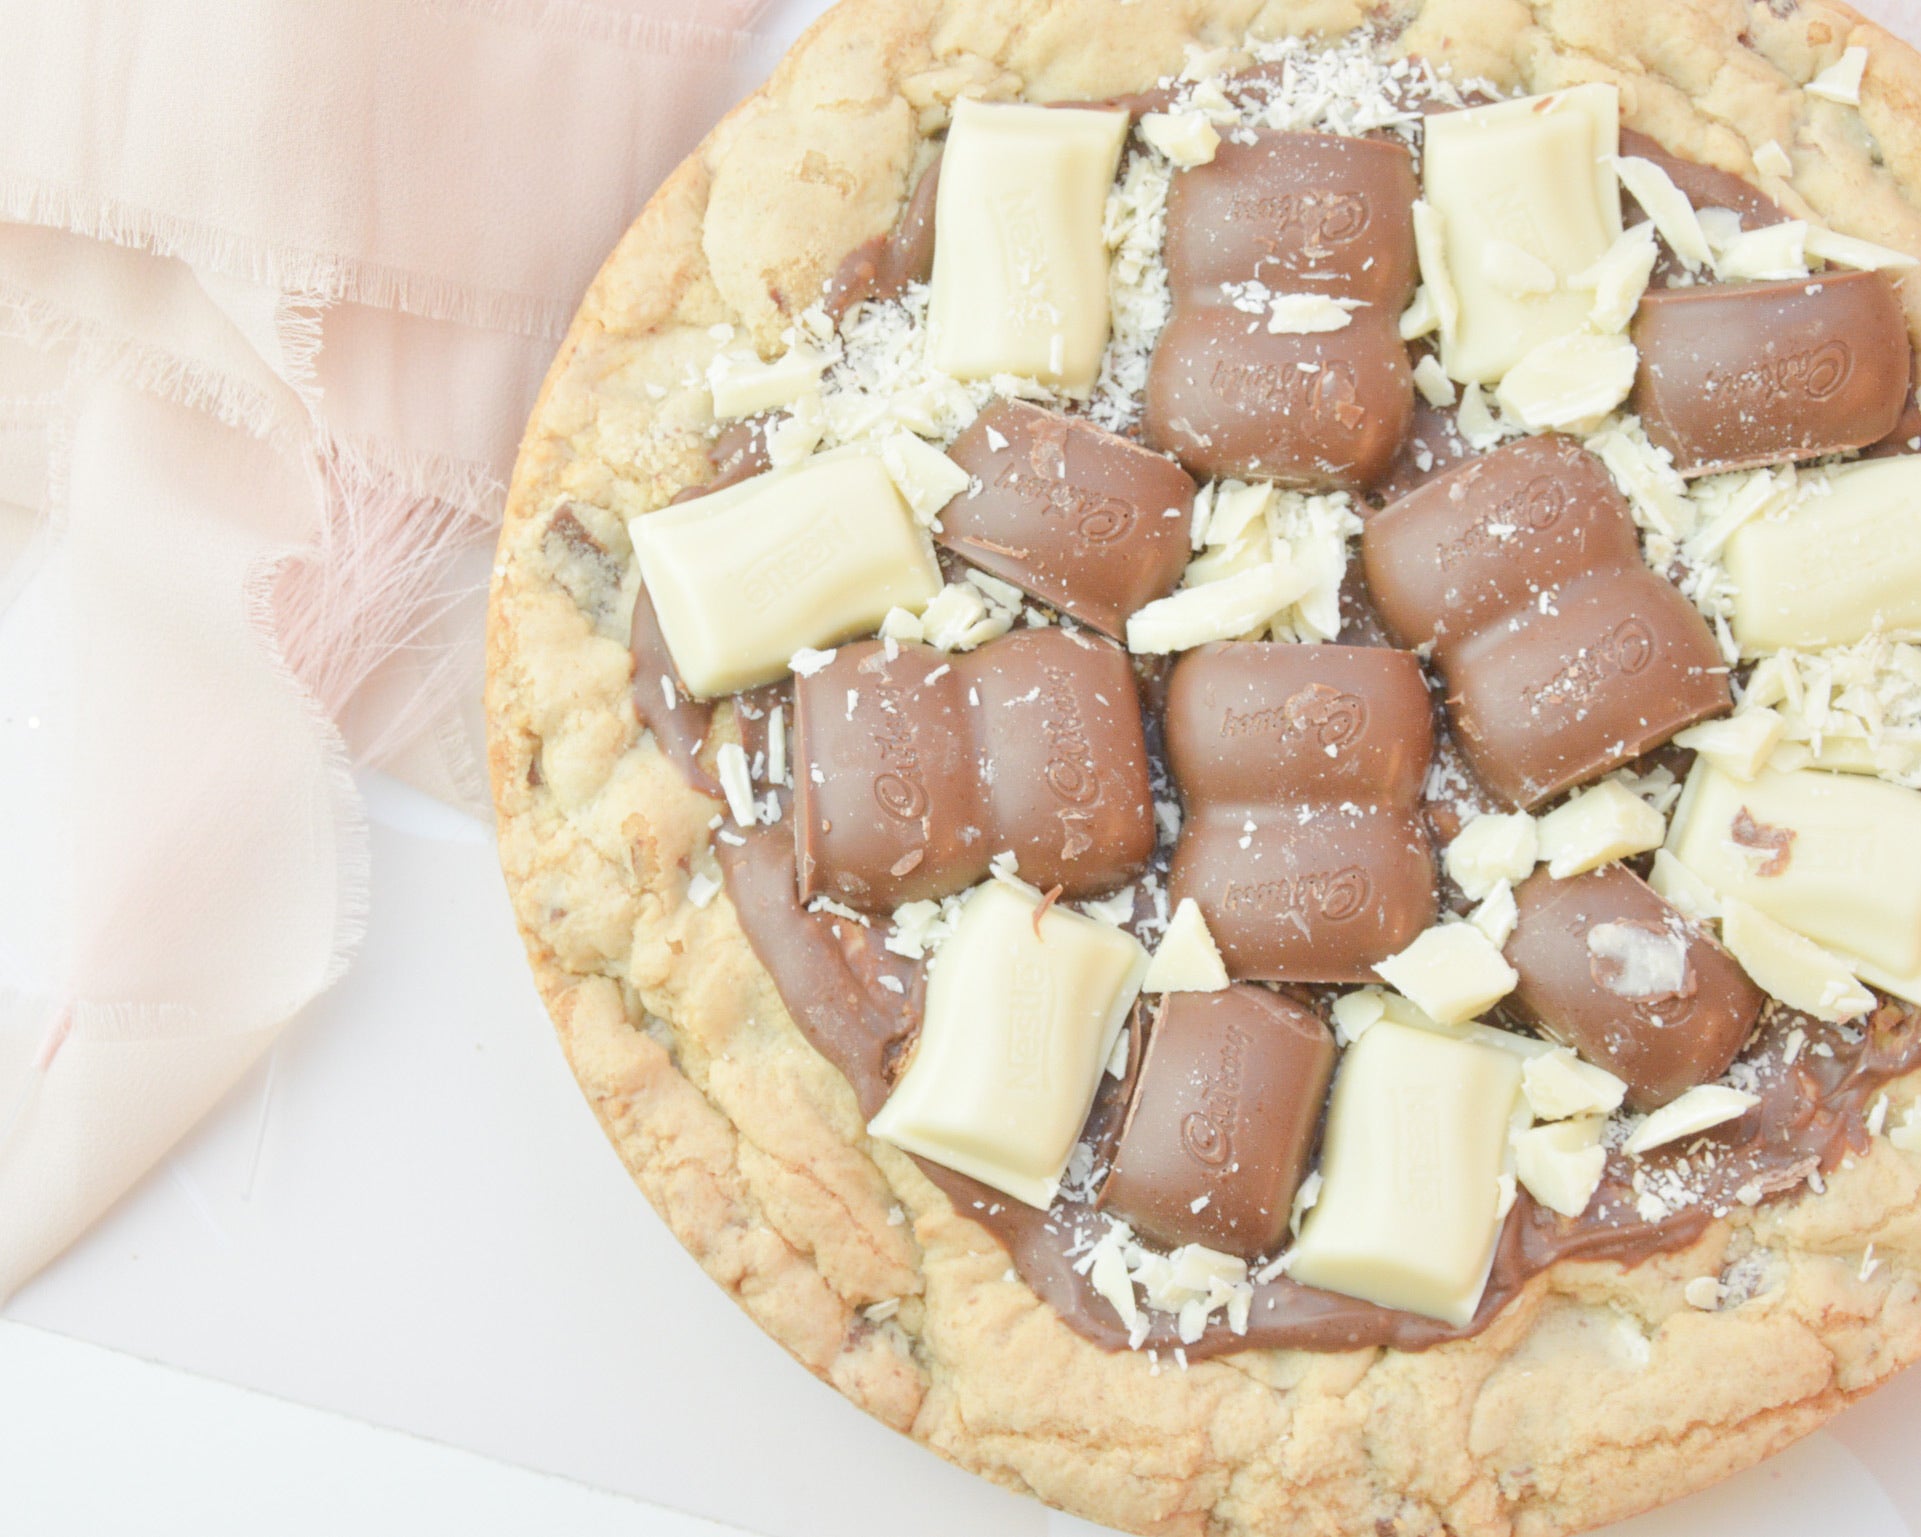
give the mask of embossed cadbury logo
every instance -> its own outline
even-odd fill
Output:
[[[1366,872],[1359,866],[1349,866],[1330,873],[1312,873],[1294,877],[1284,876],[1257,882],[1229,882],[1222,900],[1226,909],[1295,915],[1304,920],[1319,919],[1332,922],[1348,921],[1365,911],[1371,895],[1371,883]]]
[[[1048,759],[1042,777],[1052,793],[1072,806],[1087,806],[1098,799],[1100,790],[1098,770],[1089,747],[1082,713],[1067,672],[1050,665],[1042,671],[1047,685],[1045,700],[1048,712],[1041,726],[1048,744]]]
[[[1652,628],[1640,618],[1625,619],[1597,643],[1582,650],[1546,680],[1522,691],[1521,699],[1530,709],[1540,706],[1554,706],[1565,710],[1582,708],[1612,679],[1637,675],[1647,667],[1658,649],[1658,642]]]
[[[1369,715],[1366,703],[1360,696],[1318,683],[1305,687],[1278,705],[1242,712],[1229,705],[1225,710],[1219,731],[1222,738],[1272,734],[1312,735],[1320,747],[1337,751],[1355,742],[1365,731]]]
[[[1438,549],[1437,562],[1444,571],[1469,558],[1499,549],[1504,542],[1521,529],[1540,534],[1549,531],[1573,504],[1573,494],[1551,474],[1538,475],[1475,519],[1466,529]]]
[[[1835,338],[1810,349],[1753,365],[1734,374],[1711,369],[1705,380],[1708,391],[1731,398],[1735,408],[1750,408],[1777,403],[1797,396],[1816,404],[1830,399],[1849,381],[1854,369],[1853,351],[1844,339]]]
[[[822,568],[832,559],[835,550],[850,536],[844,518],[835,515],[810,530],[805,530],[765,553],[742,572],[740,586],[742,599],[751,608],[765,607],[788,593]]]
[[[912,715],[902,707],[898,688],[888,679],[883,679],[873,688],[880,707],[872,713],[871,737],[879,757],[890,766],[873,780],[872,791],[876,803],[886,815],[902,821],[917,821],[927,813],[930,799],[921,778],[921,763],[913,740]]]
[[[1185,1115],[1179,1128],[1182,1149],[1197,1162],[1211,1171],[1229,1162],[1234,1154],[1234,1132],[1239,1120],[1244,1081],[1244,1059],[1252,1037],[1238,1024],[1229,1026],[1223,1036],[1217,1072],[1206,1080],[1200,1094],[1201,1107]]]
[[[1372,220],[1367,198],[1357,193],[1341,191],[1273,192],[1249,187],[1237,189],[1230,200],[1230,219],[1260,228],[1267,247],[1277,253],[1294,243],[1310,258],[1322,258],[1364,236]]]
[[[1242,412],[1316,416],[1345,431],[1356,431],[1363,423],[1367,414],[1358,401],[1356,379],[1352,365],[1342,360],[1329,360],[1315,372],[1304,372],[1294,364],[1239,363],[1226,356],[1216,360],[1209,376],[1211,389],[1227,405]]]
[[[1110,544],[1125,538],[1138,519],[1138,509],[1119,497],[1059,480],[1050,481],[1028,470],[1016,461],[1003,466],[993,483],[1037,504],[1045,516],[1057,516],[1066,520],[1073,535],[1087,543]]]

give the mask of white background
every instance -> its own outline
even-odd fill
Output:
[[[84,1240],[0,1310],[0,1532],[30,1537],[129,1534],[463,1533],[709,1534],[715,1521],[770,1536],[1060,1537],[1093,1530],[961,1473],[862,1415],[784,1355],[692,1264],[630,1184],[569,1076],[523,964],[487,829],[371,774],[363,779],[375,824],[373,908],[366,947],[347,981],[305,1016],[218,1112]],[[1910,1374],[1785,1455],[1696,1498],[1616,1530],[1637,1537],[1788,1537],[1818,1529],[1862,1537],[1921,1532],[1921,1373]],[[826,6],[820,0],[790,0],[774,9],[785,37]],[[742,62],[744,92],[776,49]]]

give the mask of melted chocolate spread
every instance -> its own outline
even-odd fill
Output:
[[[1718,1214],[1800,1188],[1868,1145],[1867,1113],[1881,1087],[1921,1065],[1921,1011],[1889,1002],[1855,1031],[1774,1006],[1747,1054],[1760,1104],[1736,1122],[1634,1161],[1612,1151],[1601,1187],[1582,1217],[1563,1218],[1520,1193],[1503,1228],[1480,1309],[1462,1328],[1298,1284],[1284,1276],[1256,1284],[1247,1333],[1236,1336],[1216,1317],[1199,1341],[1182,1347],[1190,1361],[1261,1347],[1331,1351],[1380,1346],[1412,1351],[1477,1334],[1537,1275],[1560,1260],[1611,1261],[1629,1267],[1692,1243]],[[921,1023],[926,968],[885,950],[884,930],[799,904],[790,798],[781,792],[782,819],[715,849],[744,933],[809,1042],[848,1079],[867,1118],[885,1102]],[[959,1173],[916,1159],[931,1180],[1007,1248],[1017,1274],[1077,1332],[1110,1351],[1129,1345],[1117,1316],[1074,1263],[1097,1234],[1093,1202],[1061,1198],[1041,1212]],[[642,592],[634,614],[635,702],[640,717],[694,787],[719,799],[719,787],[701,760],[714,707],[679,690],[670,708],[658,680],[675,674],[651,604]],[[861,300],[890,297],[929,274],[938,159],[923,177],[898,230],[851,253],[828,287],[828,307],[837,317]],[[1750,225],[1786,216],[1737,177],[1673,158],[1644,136],[1622,130],[1622,152],[1657,160],[1697,206],[1734,207]],[[1136,1009],[1128,1075],[1104,1077],[1084,1134],[1099,1172],[1107,1167],[1142,1060],[1147,1011]],[[1410,452],[1381,491],[1389,499],[1468,455],[1444,412],[1421,411],[1411,439],[1425,439],[1433,462],[1417,465]],[[718,489],[766,468],[764,443],[754,423],[723,432],[711,454],[717,477],[682,497]],[[1461,806],[1485,800],[1441,723],[1436,762],[1454,769],[1436,777],[1466,788],[1426,806],[1429,822],[1441,843],[1459,830]],[[1354,567],[1343,595],[1344,644],[1388,644]],[[790,693],[784,684],[736,700],[737,720],[749,758],[764,742],[768,709]],[[1158,712],[1166,666],[1156,660],[1140,667],[1149,749],[1161,780],[1164,761]],[[1174,1315],[1155,1313],[1144,1348],[1178,1347]],[[1323,1005],[1340,989],[1287,988],[1289,995]],[[1115,101],[1138,113],[1162,105],[1151,96]],[[1788,1065],[1787,1039],[1798,1028],[1805,1043]],[[1686,772],[1671,749],[1652,756]],[[1165,876],[1165,848],[1153,869]],[[1685,1189],[1679,1203],[1659,1196]]]

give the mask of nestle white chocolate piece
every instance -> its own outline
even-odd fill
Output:
[[[1229,640],[1256,630],[1299,599],[1310,587],[1312,574],[1295,568],[1290,562],[1269,560],[1218,581],[1184,589],[1146,605],[1129,618],[1127,625],[1128,648],[1136,654],[1160,654],[1186,650],[1212,641]]]
[[[1270,303],[1270,313],[1267,329],[1270,334],[1311,334],[1337,331],[1350,326],[1354,309],[1364,307],[1362,301],[1339,299],[1316,293],[1288,293],[1275,295]]]
[[[1721,934],[1726,947],[1758,986],[1785,1004],[1825,1021],[1839,1022],[1858,1018],[1873,1009],[1876,1000],[1842,960],[1812,941],[1777,922],[1743,901],[1725,900]]]
[[[1220,142],[1219,133],[1203,112],[1191,111],[1182,113],[1149,113],[1142,116],[1139,126],[1143,139],[1178,167],[1188,168],[1212,162]]]
[[[1722,899],[1744,902],[1838,955],[1861,978],[1902,998],[1921,1003],[1921,792],[1863,777],[1810,770],[1787,773],[1765,770],[1749,783],[1737,782],[1705,760],[1698,760],[1675,811],[1667,851]]]
[[[1550,338],[1581,330],[1591,304],[1588,295],[1567,282],[1601,258],[1621,232],[1618,182],[1609,163],[1618,146],[1618,94],[1610,84],[1586,84],[1557,93],[1436,115],[1426,122],[1424,197],[1440,216],[1446,265],[1458,306],[1457,322],[1449,325],[1443,309],[1442,360],[1456,380],[1495,383],[1527,352]],[[1552,272],[1558,286],[1549,293],[1516,293],[1489,280],[1483,252],[1497,240],[1517,247]],[[1422,250],[1422,277],[1432,285],[1428,251]]]
[[[1692,1088],[1665,1106],[1650,1114],[1623,1144],[1630,1155],[1638,1156],[1652,1149],[1683,1138],[1693,1136],[1738,1118],[1759,1103],[1757,1096],[1720,1085],[1708,1084]]]
[[[1570,286],[1594,293],[1587,323],[1602,334],[1626,331],[1644,292],[1659,255],[1651,225],[1644,222],[1624,231],[1597,262],[1569,280]]]
[[[1580,332],[1553,337],[1528,351],[1509,369],[1495,393],[1503,413],[1531,431],[1567,427],[1603,416],[1626,399],[1633,385],[1639,355],[1625,335],[1597,335]]]
[[[1811,260],[1818,259],[1828,264],[1864,270],[1900,269],[1917,265],[1917,258],[1908,253],[1812,225],[1807,227],[1804,243],[1806,256]]]
[[[710,365],[708,376],[712,391],[714,416],[721,419],[737,419],[789,405],[803,396],[817,392],[825,360],[820,354],[799,347],[768,364],[752,356],[721,355]]]
[[[1606,1152],[1600,1141],[1604,1116],[1588,1116],[1522,1131],[1512,1139],[1516,1175],[1535,1200],[1564,1216],[1580,1216],[1590,1202],[1605,1172]]]
[[[1673,252],[1690,268],[1708,267],[1712,260],[1709,244],[1688,198],[1657,163],[1641,157],[1615,157],[1613,164],[1623,188],[1635,198]]]
[[[1531,874],[1538,859],[1538,837],[1534,819],[1526,813],[1478,814],[1466,823],[1445,851],[1446,872],[1470,899],[1478,901],[1488,895],[1501,881],[1517,884]]]
[[[881,444],[881,459],[894,483],[919,523],[930,526],[951,499],[969,488],[971,477],[945,453],[910,432],[896,432]]]
[[[1809,94],[1842,104],[1857,105],[1869,51],[1863,46],[1851,46],[1845,50],[1839,60],[1819,73],[1805,88]]]
[[[1041,1208],[1051,1202],[1121,1027],[1139,991],[1149,957],[1126,932],[1054,905],[1041,913],[1041,899],[1009,882],[989,881],[971,892],[931,968],[921,1034],[910,1065],[869,1127],[871,1134]]]
[[[1615,780],[1606,778],[1538,820],[1539,854],[1554,879],[1564,879],[1660,846],[1667,830],[1661,814]]]
[[[1228,987],[1230,979],[1219,951],[1195,899],[1186,897],[1179,903],[1146,971],[1140,990],[1151,993],[1219,991]]]
[[[1447,376],[1438,359],[1431,354],[1424,354],[1413,368],[1413,382],[1429,405],[1439,408],[1456,404],[1457,393],[1453,383]]]
[[[1752,779],[1765,765],[1781,738],[1786,726],[1785,718],[1772,709],[1749,709],[1728,717],[1701,723],[1676,734],[1675,743],[1713,761],[1722,770],[1739,779]]]
[[[1503,879],[1469,914],[1467,921],[1480,930],[1497,950],[1503,949],[1518,925],[1518,907],[1510,884]]]
[[[1784,222],[1744,231],[1726,242],[1717,255],[1716,274],[1724,281],[1776,279],[1790,279],[1807,275],[1805,240],[1807,226],[1801,220]]]
[[[1480,1302],[1499,1228],[1500,1179],[1509,1125],[1522,1075],[1519,1060],[1499,1050],[1382,1019],[1349,1048],[1340,1063],[1329,1111],[1319,1199],[1307,1218],[1288,1273],[1302,1283],[1462,1325],[1472,1318]]]
[[[1518,296],[1553,292],[1559,285],[1559,276],[1547,263],[1511,241],[1489,240],[1482,250],[1482,274],[1487,283],[1499,291]]]
[[[1793,162],[1778,141],[1771,138],[1753,151],[1753,160],[1756,170],[1765,175],[1783,179],[1791,178],[1793,171]]]
[[[1582,1060],[1567,1048],[1560,1047],[1528,1060],[1524,1067],[1523,1092],[1536,1119],[1552,1122],[1578,1116],[1611,1114],[1624,1100],[1626,1083],[1606,1070]]]
[[[1456,1025],[1474,1018],[1512,991],[1519,977],[1482,930],[1469,923],[1443,923],[1427,929],[1405,949],[1372,969],[1441,1026]]]
[[[816,456],[793,469],[771,472],[705,496],[632,519],[628,527],[643,582],[654,603],[670,653],[685,685],[697,698],[721,695],[779,678],[796,650],[826,646],[874,629],[892,606],[920,609],[942,586],[932,551],[878,457],[854,451]]]
[[[1895,635],[1921,633],[1921,516],[1921,456],[1900,456],[1853,465],[1829,473],[1825,496],[1806,489],[1784,517],[1755,519],[1741,526],[1727,542],[1723,560],[1734,588],[1732,628],[1745,654],[1753,655],[1783,648],[1813,649],[1850,644],[1876,628]]]
[[[1081,393],[1095,384],[1109,331],[1108,254],[1102,233],[1105,204],[1129,125],[1127,113],[960,100],[954,103],[937,196],[935,253],[928,324],[934,365],[961,380],[1011,374]]]

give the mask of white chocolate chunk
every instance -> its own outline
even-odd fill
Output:
[[[1717,254],[1716,275],[1724,281],[1790,279],[1807,275],[1805,240],[1808,226],[1800,221],[1784,222],[1744,231],[1727,242]]]
[[[1659,254],[1650,223],[1640,223],[1622,233],[1599,260],[1569,280],[1570,287],[1592,291],[1594,298],[1587,318],[1591,328],[1600,333],[1618,333],[1626,330],[1645,291]]]
[[[1697,216],[1711,249],[1718,255],[1743,232],[1743,220],[1741,214],[1735,210],[1721,207],[1709,207],[1697,210]]]
[[[1869,51],[1863,46],[1851,46],[1845,50],[1838,60],[1815,76],[1805,88],[1808,94],[1846,105],[1857,105]]]
[[[1386,996],[1379,988],[1368,987],[1342,994],[1333,1001],[1331,1011],[1338,1044],[1344,1048],[1352,1044],[1372,1026],[1388,1016]]]
[[[1468,821],[1447,848],[1445,855],[1446,872],[1470,899],[1479,901],[1502,882],[1517,884],[1531,874],[1540,854],[1535,820],[1524,811],[1509,814],[1478,814]]]
[[[1716,1277],[1704,1275],[1691,1278],[1683,1289],[1683,1297],[1689,1306],[1698,1310],[1712,1312],[1718,1309],[1723,1297],[1723,1286]]]
[[[971,477],[945,453],[910,432],[896,432],[881,444],[881,458],[894,484],[920,524],[931,525],[948,502],[969,488]]]
[[[1468,922],[1481,931],[1497,950],[1501,950],[1512,936],[1518,924],[1518,909],[1511,886],[1503,880],[1469,913]]]
[[[1765,175],[1783,179],[1792,178],[1793,164],[1787,153],[1777,140],[1770,139],[1753,151],[1753,160],[1756,170]]]
[[[788,781],[788,742],[786,724],[786,706],[774,705],[768,715],[766,776],[768,784],[785,785]]]
[[[1766,769],[1751,782],[1738,782],[1705,760],[1698,760],[1675,811],[1666,850],[1722,901],[1741,901],[1834,953],[1864,980],[1910,1001],[1921,1002],[1921,793],[1879,780],[1810,770],[1787,773]]]
[[[1220,135],[1204,113],[1197,111],[1178,113],[1149,113],[1142,116],[1139,126],[1143,140],[1175,165],[1185,169],[1212,162],[1220,142]]]
[[[770,466],[776,469],[788,468],[800,463],[813,454],[825,436],[826,422],[821,398],[818,393],[807,393],[794,400],[787,414],[768,423],[764,430]]]
[[[954,103],[937,196],[935,251],[928,322],[933,363],[963,381],[1009,374],[1083,393],[1094,385],[1109,332],[1108,253],[1103,236],[1103,214],[1129,124],[1127,113],[960,100]]]
[[[1514,1057],[1488,1047],[1382,1019],[1348,1050],[1340,1063],[1329,1112],[1319,1198],[1305,1221],[1289,1272],[1299,1282],[1461,1325],[1471,1319],[1479,1305],[1499,1229],[1502,1163],[1522,1069]]]
[[[1456,404],[1457,393],[1453,383],[1447,376],[1438,359],[1431,354],[1424,354],[1416,364],[1412,372],[1415,385],[1429,405],[1440,408]]]
[[[1581,329],[1590,301],[1567,281],[1600,259],[1621,233],[1618,183],[1609,162],[1618,147],[1618,93],[1611,84],[1585,84],[1557,93],[1436,115],[1426,122],[1424,198],[1441,217],[1446,272],[1452,273],[1459,323],[1442,328],[1442,360],[1456,380],[1495,383],[1527,352],[1553,338]],[[1483,256],[1496,240],[1517,247],[1551,271],[1558,286],[1551,292],[1515,293],[1489,280]],[[1420,251],[1423,279],[1432,285],[1428,251]]]
[[[1535,1118],[1544,1121],[1556,1121],[1578,1116],[1609,1115],[1624,1101],[1626,1085],[1619,1077],[1596,1065],[1585,1062],[1567,1048],[1559,1047],[1528,1060],[1523,1067],[1523,1092]]]
[[[1588,439],[1585,446],[1600,457],[1643,519],[1662,534],[1677,541],[1692,531],[1697,516],[1685,482],[1673,468],[1671,457],[1646,439],[1636,420],[1628,426],[1611,427]]]
[[[1554,879],[1566,879],[1619,859],[1660,847],[1667,829],[1661,814],[1614,779],[1606,779],[1583,791],[1538,821],[1539,852]]]
[[[1440,326],[1441,320],[1439,309],[1431,289],[1425,283],[1418,287],[1407,309],[1403,311],[1398,323],[1399,334],[1404,341],[1411,341],[1433,333]]]
[[[1657,163],[1641,157],[1617,157],[1612,161],[1623,188],[1636,199],[1670,249],[1690,268],[1699,269],[1711,265],[1713,254],[1689,199]]]
[[[1511,241],[1495,239],[1487,242],[1481,253],[1482,276],[1489,285],[1501,292],[1516,296],[1552,293],[1559,285],[1559,276],[1547,263]]]
[[[1149,993],[1218,991],[1227,988],[1230,981],[1224,962],[1197,903],[1192,897],[1182,899],[1153,955],[1140,989]]]
[[[1142,607],[1127,622],[1128,648],[1136,654],[1163,654],[1184,650],[1213,641],[1234,639],[1260,628],[1303,596],[1312,584],[1312,573],[1296,569],[1291,562],[1269,560],[1223,579],[1200,586],[1189,587]]]
[[[712,697],[770,681],[786,672],[789,657],[802,648],[828,646],[873,629],[892,606],[920,608],[942,585],[932,551],[877,457],[851,451],[818,456],[793,469],[771,472],[711,494],[635,518],[628,524],[637,562],[680,677],[695,697]]]
[[[767,364],[752,356],[721,355],[707,371],[712,393],[714,415],[720,419],[738,419],[786,406],[808,394],[817,393],[826,359],[809,349],[795,348],[779,359]]]
[[[1635,1157],[1671,1142],[1698,1134],[1738,1118],[1760,1102],[1757,1096],[1721,1085],[1709,1084],[1695,1087],[1649,1115],[1625,1141],[1625,1150]]]
[[[1664,848],[1655,852],[1649,883],[1655,893],[1685,916],[1701,921],[1719,919],[1722,910],[1720,899],[1709,886]]]
[[[1457,427],[1463,439],[1474,449],[1484,450],[1498,443],[1506,434],[1505,426],[1494,414],[1487,397],[1479,384],[1470,382],[1463,387],[1457,417]]]
[[[1469,923],[1443,923],[1427,929],[1400,953],[1374,966],[1375,972],[1440,1025],[1456,1025],[1474,1018],[1512,991],[1519,977],[1482,930]]]
[[[1864,270],[1900,269],[1917,266],[1917,258],[1910,254],[1810,224],[1806,231],[1804,242],[1806,257],[1832,265]]]
[[[1857,1018],[1874,1008],[1875,999],[1840,958],[1739,900],[1728,899],[1724,904],[1722,935],[1725,946],[1759,987],[1785,1004],[1825,1021],[1840,1022]]]
[[[1921,516],[1921,456],[1901,456],[1852,465],[1829,473],[1825,495],[1805,491],[1785,516],[1750,520],[1728,539],[1723,560],[1734,590],[1732,628],[1746,655],[1786,648],[1814,649],[1849,644],[1878,629],[1893,635],[1921,634]]]
[[[1449,264],[1449,250],[1445,220],[1437,207],[1425,198],[1415,200],[1411,209],[1421,286],[1408,314],[1413,314],[1424,298],[1433,315],[1434,324],[1415,334],[1437,329],[1445,346],[1447,339],[1458,334],[1461,313],[1459,296]],[[1405,313],[1402,321],[1404,337],[1410,323]]]
[[[1008,632],[1012,628],[1013,616],[1007,609],[990,604],[980,588],[970,582],[946,584],[919,615],[922,642],[944,652],[969,651]]]
[[[1266,516],[1276,497],[1275,487],[1271,483],[1228,480],[1214,484],[1211,510],[1206,532],[1206,544],[1211,547],[1233,546],[1250,534],[1264,534]]]
[[[1731,716],[1699,724],[1676,734],[1675,743],[1709,759],[1725,772],[1740,780],[1751,780],[1763,768],[1781,739],[1786,726],[1785,718],[1772,709],[1748,709]]]
[[[1275,295],[1270,303],[1270,314],[1267,329],[1270,334],[1315,334],[1342,330],[1351,324],[1353,310],[1364,306],[1363,301],[1335,298],[1315,293],[1288,293]]]
[[[1568,427],[1597,419],[1621,404],[1632,390],[1638,359],[1637,351],[1625,335],[1576,332],[1550,338],[1527,352],[1509,369],[1495,393],[1503,413],[1531,431]]]
[[[1589,1116],[1523,1131],[1512,1138],[1516,1176],[1537,1202],[1563,1215],[1575,1218],[1585,1211],[1602,1179],[1606,1164],[1606,1151],[1600,1140],[1604,1117]]]
[[[930,972],[922,1032],[909,1066],[868,1128],[872,1135],[981,1181],[1027,1204],[1045,1208],[1053,1199],[1120,1029],[1139,991],[1149,960],[1139,943],[1123,931],[1054,905],[1044,910],[1035,894],[1007,882],[990,880],[966,897],[952,935],[944,941]]]

